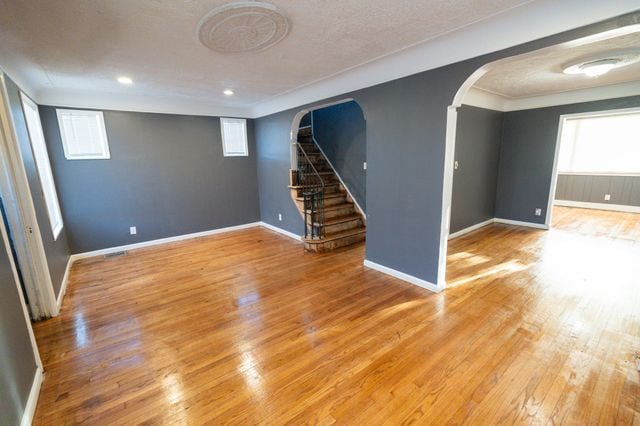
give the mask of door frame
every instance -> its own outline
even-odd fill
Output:
[[[20,150],[9,103],[4,73],[0,73],[0,194],[3,198],[8,222],[11,229],[19,265],[23,278],[29,304],[30,316],[35,320],[58,315],[58,309],[40,230],[37,219],[24,164]]]

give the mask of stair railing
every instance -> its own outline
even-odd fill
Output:
[[[296,184],[302,188],[305,228],[305,238],[318,239],[324,237],[324,194],[325,186],[323,180],[305,151],[300,142],[296,142],[297,146],[297,163]]]

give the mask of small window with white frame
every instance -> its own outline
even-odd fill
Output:
[[[246,119],[220,118],[223,149],[223,156],[248,156],[248,147],[247,138]]]
[[[51,228],[54,240],[57,240],[63,228],[63,221],[51,168],[50,162],[41,124],[38,108],[36,104],[22,92],[21,94],[22,104],[26,122],[31,146],[49,218]]]
[[[57,116],[61,135],[65,158],[69,160],[77,160],[110,159],[110,154],[105,126],[103,113],[101,111],[81,110],[57,109]]]

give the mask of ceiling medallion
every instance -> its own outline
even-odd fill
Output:
[[[257,1],[243,1],[227,4],[216,8],[202,18],[197,27],[197,32],[199,39],[203,45],[216,52],[227,53],[256,52],[267,49],[280,41],[287,35],[290,26],[287,17],[275,6],[271,4]]]

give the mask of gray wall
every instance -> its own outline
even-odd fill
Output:
[[[450,232],[453,233],[495,217],[495,206],[503,113],[497,111],[464,105],[458,109],[455,154],[455,159],[458,163],[458,169],[454,171]]]
[[[302,233],[302,221],[292,202],[287,186],[290,163],[289,148],[289,132],[295,114],[304,108],[312,108],[324,103],[349,98],[353,99],[362,107],[366,121],[368,171],[366,178],[367,231],[366,256],[369,260],[433,283],[437,282],[442,216],[442,198],[447,110],[460,86],[474,71],[492,61],[637,22],[638,14],[628,15],[542,39],[487,55],[403,78],[274,114],[256,120],[256,135],[258,159],[258,172],[262,220],[298,234]],[[283,221],[278,223],[277,212],[283,212]]]
[[[77,253],[259,221],[260,217],[256,173],[256,156],[252,121],[248,119],[249,157],[223,157],[219,118],[209,117],[114,111],[103,111],[111,156],[110,160],[65,160],[55,109],[51,106],[41,106],[40,112],[49,149],[72,253]],[[137,226],[137,235],[129,235],[129,226]]]
[[[351,101],[313,111],[313,130],[316,140],[359,205],[366,213],[366,172],[363,168],[363,164],[366,160],[366,125],[362,110],[355,101]]]
[[[9,256],[4,246],[4,242],[0,241],[0,293],[0,425],[19,425],[24,412],[29,394],[37,368],[19,295],[10,264]]]
[[[21,153],[23,159],[38,222],[42,237],[46,257],[56,297],[59,293],[70,253],[67,237],[68,223],[64,222],[64,227],[58,238],[54,240],[49,220],[48,213],[31,146],[22,105],[19,87],[7,77],[6,82],[10,107]],[[57,182],[56,170],[53,170],[54,178]],[[51,159],[51,147],[49,154]],[[59,187],[58,194],[60,199]]]
[[[593,175],[572,175],[558,175],[555,200],[564,200],[608,204],[614,204],[640,207],[640,176],[615,176]],[[608,201],[604,200],[605,194],[609,194],[612,198]]]
[[[640,96],[630,97],[518,111],[505,113],[503,128],[496,207],[496,216],[500,218],[544,224],[549,195],[560,115],[589,112],[640,106]],[[542,215],[538,217],[534,215],[535,208],[542,208]]]

